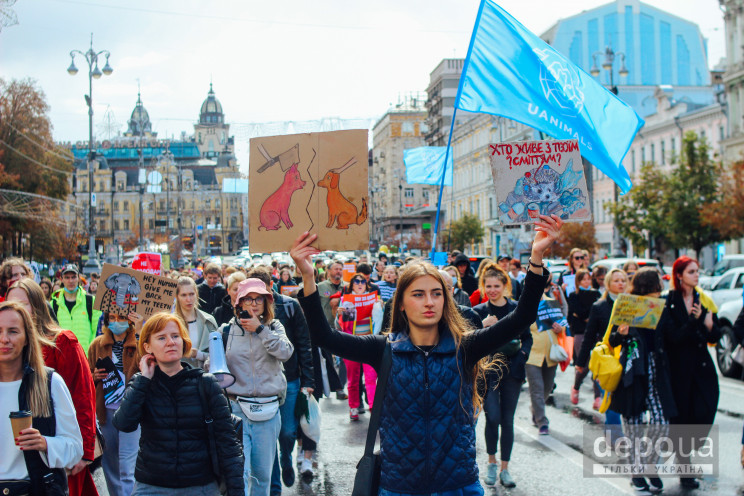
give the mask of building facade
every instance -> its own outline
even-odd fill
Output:
[[[729,115],[728,130],[728,136],[724,141],[724,159],[729,162],[744,159],[744,0],[719,0],[724,15],[726,43],[726,70],[723,76],[723,83],[728,102]]]
[[[193,252],[194,256],[235,251],[243,242],[244,223],[248,221],[247,204],[240,192],[225,192],[223,186],[225,179],[241,178],[236,159],[233,154],[234,140],[229,134],[229,125],[225,124],[222,108],[210,85],[210,91],[202,106],[194,136],[177,140],[158,139],[152,128],[148,113],[139,96],[124,136],[96,143],[93,184],[96,244],[98,251],[111,261],[121,256],[117,249],[154,249],[153,245],[169,244],[171,251],[177,247]],[[79,226],[76,231],[85,231],[87,224],[89,177],[87,169],[88,142],[67,143],[74,156],[76,169],[70,180],[70,193],[68,201],[84,208],[70,208],[65,212],[68,225]]]

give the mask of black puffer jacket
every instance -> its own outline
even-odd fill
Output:
[[[135,469],[135,479],[140,482],[160,487],[179,488],[205,485],[216,480],[212,467],[209,450],[209,441],[198,389],[200,380],[206,380],[205,391],[214,426],[220,469],[226,478],[228,496],[242,496],[244,492],[243,470],[244,456],[231,421],[231,413],[226,399],[213,376],[204,373],[202,369],[194,368],[185,362],[181,362],[184,369],[170,378],[157,367],[151,380],[139,374],[134,375],[128,386],[121,404],[114,417],[114,425],[119,431],[132,432],[141,424],[140,446]]]
[[[467,269],[464,275],[461,275],[460,279],[461,283],[461,289],[469,295],[470,295],[478,289],[478,281],[474,274],[469,258],[465,254],[460,254],[455,259],[453,263],[455,267],[462,264],[467,264]]]
[[[291,357],[284,364],[284,372],[288,382],[299,378],[301,387],[315,389],[313,366],[313,360],[311,352],[311,341],[308,326],[301,307],[296,299],[273,292],[275,308],[275,318],[279,320],[284,327],[286,335],[294,347],[294,351]]]

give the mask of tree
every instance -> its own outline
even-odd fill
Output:
[[[592,222],[585,222],[583,223],[566,223],[563,227],[560,235],[552,247],[552,252],[556,257],[567,258],[572,248],[576,247],[578,248],[585,249],[591,253],[596,252],[597,246],[595,226]]]
[[[450,242],[452,249],[463,251],[466,245],[471,244],[483,238],[485,234],[485,230],[480,219],[475,214],[464,213],[461,218],[456,221],[450,222],[449,227]]]
[[[73,156],[68,152],[54,146],[51,132],[52,128],[48,115],[49,108],[43,93],[31,79],[6,81],[0,78],[0,188],[24,192],[62,200],[66,199],[69,191],[68,178],[73,169]],[[47,219],[23,215],[23,211],[16,210],[12,216],[6,215],[3,219],[3,251],[20,255],[20,238],[27,237],[32,241],[37,240],[33,255],[46,258],[60,258],[66,256],[60,240],[53,241],[49,236],[60,230],[55,225],[57,212],[51,211]]]
[[[681,156],[679,165],[670,176],[668,212],[669,230],[666,236],[674,249],[692,247],[697,257],[704,246],[723,240],[722,236],[714,227],[705,222],[702,212],[707,206],[718,203],[720,196],[718,186],[718,178],[721,173],[721,164],[710,160],[710,150],[704,138],[700,139],[694,132],[687,132],[683,139]]]
[[[744,160],[732,163],[729,167],[722,168],[719,178],[719,196],[718,201],[704,205],[701,209],[703,223],[715,229],[723,239],[728,240],[744,237]]]
[[[627,195],[620,198],[618,203],[611,203],[607,209],[616,220],[616,225],[621,236],[631,241],[635,250],[642,251],[649,247],[654,239],[657,247],[661,245],[668,235],[670,185],[668,177],[652,163],[644,163],[641,167],[639,180]]]

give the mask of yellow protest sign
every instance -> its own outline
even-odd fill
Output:
[[[614,304],[610,321],[610,326],[627,324],[632,327],[637,327],[653,329],[657,327],[665,305],[666,300],[662,298],[657,298],[625,294],[620,294]]]

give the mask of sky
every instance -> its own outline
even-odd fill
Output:
[[[211,82],[224,110],[226,122],[234,124],[331,118],[380,118],[402,93],[426,90],[430,73],[444,57],[465,57],[479,0],[376,0],[370,3],[345,0],[158,0],[18,0],[12,8],[19,24],[0,30],[0,78],[34,78],[47,96],[55,141],[88,140],[88,121],[84,95],[88,93],[87,65],[79,55],[75,61],[80,72],[74,77],[67,75],[71,50],[88,51],[92,32],[94,50],[110,50],[113,74],[93,82],[94,134],[104,140],[112,128],[102,122],[117,122],[122,133],[136,102],[139,80],[143,103],[160,138],[191,134]],[[725,54],[723,17],[717,0],[646,0],[648,4],[697,23],[708,42],[709,65],[714,67]],[[499,4],[538,36],[558,20],[607,3],[601,0],[501,0]],[[238,158],[244,171],[248,160],[241,156],[248,143],[237,143]]]

